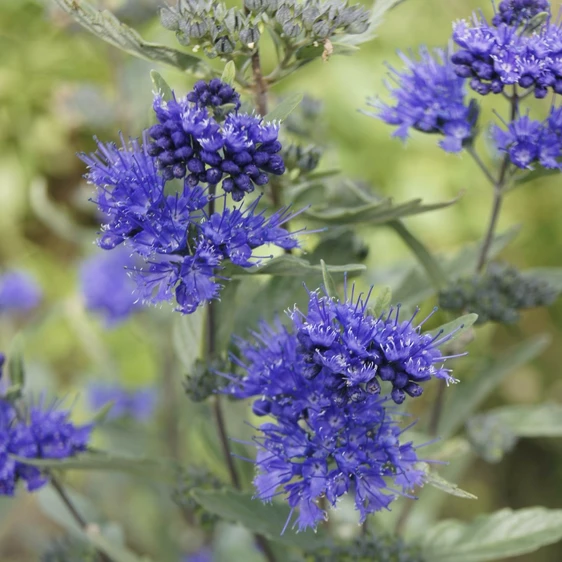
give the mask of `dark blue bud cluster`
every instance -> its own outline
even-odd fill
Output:
[[[549,0],[504,0],[498,5],[498,10],[492,21],[493,25],[498,26],[503,23],[509,25],[525,25],[530,22],[533,18],[542,13],[550,15],[551,9]]]
[[[201,183],[214,186],[223,181],[222,186],[225,192],[230,193],[235,201],[241,201],[246,193],[253,192],[255,185],[263,186],[269,182],[268,174],[281,175],[286,169],[280,154],[281,144],[278,140],[279,125],[268,123],[254,115],[238,113],[239,97],[230,86],[219,81],[212,81],[207,86],[197,83],[193,91],[184,98],[165,101],[157,95],[153,107],[159,122],[148,130],[153,140],[148,147],[149,155],[156,158],[158,167],[165,180],[186,178],[192,187]],[[208,111],[207,107],[224,100],[235,104],[236,110],[228,114],[222,126]]]
[[[225,105],[230,104],[234,105],[234,109],[238,110],[240,107],[240,95],[236,92],[232,86],[223,82],[216,77],[209,82],[203,80],[199,81],[194,85],[193,89],[187,96],[187,101],[191,102],[200,107],[205,107],[216,108]]]
[[[237,340],[242,357],[232,359],[244,373],[243,377],[227,376],[233,381],[228,392],[239,398],[254,397],[253,412],[258,416],[270,416],[259,428],[259,436],[254,439],[258,449],[256,463],[258,472],[254,481],[259,497],[268,502],[282,489],[292,509],[299,507],[298,529],[316,526],[327,515],[317,501],[324,496],[333,507],[344,494],[353,493],[361,522],[370,513],[386,508],[399,494],[408,494],[416,486],[424,483],[424,472],[419,467],[416,451],[410,442],[404,442],[393,402],[401,403],[407,395],[420,396],[422,382],[435,378],[456,382],[441,364],[447,359],[436,347],[448,339],[421,333],[421,324],[413,326],[413,319],[400,323],[397,311],[375,318],[367,312],[367,299],[352,296],[341,302],[315,293],[309,293],[309,307],[306,315],[296,308],[289,315],[292,324],[287,329],[279,320],[272,326],[263,324],[253,341]],[[381,398],[382,380],[390,383],[391,394]]]
[[[452,56],[456,72],[459,76],[470,80],[471,88],[482,95],[502,93],[506,86],[517,85],[525,89],[532,89],[536,98],[544,98],[551,88],[555,93],[562,94],[562,31],[560,25],[552,22],[549,17],[534,29],[525,34],[519,31],[519,23],[532,14],[541,11],[551,12],[547,3],[539,2],[513,2],[500,4],[500,11],[491,25],[481,16],[474,16],[472,21],[462,20],[454,24],[453,39],[461,49]]]
[[[268,216],[257,210],[259,198],[244,208],[227,206],[227,193],[238,202],[257,185],[268,183],[268,173],[280,174],[284,173],[284,162],[278,154],[282,145],[277,139],[279,127],[252,115],[230,112],[221,126],[199,103],[191,102],[186,98],[166,102],[157,96],[154,106],[159,122],[144,134],[143,140],[122,141],[122,147],[98,142],[98,153],[81,156],[90,168],[87,178],[97,189],[96,203],[105,218],[98,244],[109,251],[122,243],[137,260],[129,271],[136,282],[136,297],[147,303],[175,300],[181,313],[192,313],[202,304],[218,297],[221,286],[217,276],[226,259],[241,267],[250,267],[259,262],[251,253],[260,246],[273,244],[286,250],[299,246],[295,237],[281,226],[293,216],[284,208]],[[195,97],[200,101],[206,90],[197,85]],[[223,194],[214,195],[215,186],[222,180]],[[185,177],[182,188],[167,182]],[[219,90],[232,101],[232,94],[221,86]],[[208,92],[216,89],[216,84],[208,87]],[[217,204],[222,201],[221,209],[217,211]],[[154,140],[148,143],[148,133]]]

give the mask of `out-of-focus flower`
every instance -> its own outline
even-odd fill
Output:
[[[87,397],[90,408],[94,411],[99,410],[110,402],[113,402],[111,409],[108,413],[107,418],[110,419],[131,418],[137,421],[146,421],[151,418],[157,405],[158,397],[158,393],[155,388],[149,387],[134,389],[128,389],[116,384],[92,383],[87,390]]]
[[[396,100],[396,105],[388,105],[377,99],[370,100],[369,104],[377,109],[377,113],[367,113],[397,128],[393,135],[403,140],[407,139],[410,128],[427,133],[434,133],[444,137],[438,144],[446,151],[454,153],[460,151],[465,143],[470,142],[473,136],[478,116],[478,108],[475,101],[466,102],[465,80],[455,74],[455,68],[450,59],[448,50],[436,49],[431,53],[427,48],[421,48],[419,61],[402,53],[400,55],[407,68],[402,72],[390,67],[392,78],[396,85],[388,84],[392,97]]]
[[[21,271],[13,270],[0,275],[0,314],[5,313],[13,314],[19,312],[27,312],[37,307],[40,303],[42,299],[42,293],[40,288],[36,282],[28,273]]]
[[[91,311],[99,313],[108,326],[113,326],[125,320],[134,312],[143,307],[135,293],[136,283],[130,278],[130,272],[134,267],[134,259],[130,256],[130,252],[124,247],[120,247],[111,252],[106,252],[95,255],[84,260],[80,267],[80,276],[81,290],[84,297],[86,308]]]

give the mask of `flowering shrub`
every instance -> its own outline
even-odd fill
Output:
[[[436,521],[439,503],[426,493],[428,486],[464,499],[478,499],[449,480],[443,465],[451,462],[458,475],[474,456],[495,463],[523,437],[559,436],[562,407],[555,405],[509,406],[475,413],[503,378],[544,350],[544,339],[527,340],[505,357],[482,351],[480,324],[516,324],[524,310],[553,304],[562,286],[558,269],[521,270],[494,260],[509,238],[496,233],[502,207],[509,191],[542,175],[557,173],[562,165],[562,110],[555,97],[562,93],[562,29],[547,0],[506,0],[454,23],[448,46],[398,52],[403,68],[389,64],[388,90],[368,99],[366,115],[394,128],[393,136],[403,140],[431,134],[448,157],[467,154],[491,189],[491,216],[480,221],[483,239],[451,260],[430,248],[406,226],[409,216],[443,209],[459,201],[436,203],[387,199],[367,184],[351,180],[330,166],[320,104],[299,94],[276,96],[276,84],[307,65],[352,52],[373,38],[384,13],[402,1],[377,0],[371,10],[339,0],[246,0],[239,8],[207,0],[183,0],[159,10],[162,26],[175,32],[179,48],[148,42],[110,12],[101,12],[86,0],[55,0],[58,5],[92,33],[132,55],[179,69],[178,81],[190,73],[198,79],[174,89],[153,70],[154,96],[145,121],[139,116],[95,139],[96,151],[80,153],[97,233],[53,213],[47,187],[34,186],[32,203],[45,222],[72,247],[95,240],[99,249],[79,265],[80,298],[64,297],[46,317],[65,320],[94,366],[85,387],[90,420],[76,425],[56,401],[48,402],[44,371],[25,361],[20,338],[0,358],[0,493],[6,497],[37,491],[43,510],[71,533],[46,547],[41,560],[96,560],[107,562],[165,560],[206,561],[241,558],[271,562],[373,560],[425,562],[502,560],[562,540],[562,510],[540,508],[506,509],[468,521]],[[10,271],[0,274],[0,318],[10,335],[42,301],[41,290],[22,272]],[[129,479],[102,485],[91,471],[124,471],[143,480],[143,493],[155,494],[153,514],[142,513],[142,531],[115,523]],[[365,233],[380,225],[390,227],[412,252],[415,263],[385,272],[377,259],[369,261]],[[85,366],[54,339],[37,345],[44,353],[63,354],[76,372]],[[67,472],[83,472],[83,496],[68,489]],[[273,43],[276,63],[263,64],[265,34]],[[539,101],[527,108],[527,100],[550,95],[556,100],[539,115]],[[481,96],[495,108],[493,123],[484,123]],[[135,355],[125,353],[129,339],[137,344]],[[89,314],[102,316],[103,325],[89,322]],[[372,282],[391,278],[392,288]],[[154,375],[148,383],[141,373],[148,370]],[[385,126],[361,117],[370,127]],[[103,513],[86,496],[98,501]]]

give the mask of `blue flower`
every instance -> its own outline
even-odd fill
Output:
[[[57,410],[54,405],[46,408],[41,404],[32,406],[22,419],[18,416],[14,407],[7,401],[0,399],[0,466],[0,495],[14,495],[18,481],[24,481],[29,492],[34,491],[48,483],[48,475],[38,468],[16,460],[13,456],[31,459],[62,459],[70,457],[86,450],[92,429],[92,425],[76,426],[69,421],[69,411]]]
[[[462,20],[455,23],[453,29],[453,40],[461,47],[452,57],[456,73],[461,77],[470,79],[471,88],[482,95],[502,93],[506,86],[517,85],[525,89],[532,89],[536,98],[544,98],[551,87],[555,93],[562,93],[562,31],[560,25],[553,23],[549,18],[535,29],[523,33],[519,32],[519,24],[537,11],[542,11],[542,2],[527,3],[514,0],[511,3],[502,2],[492,26],[481,16],[474,15],[472,21]]]
[[[213,562],[213,554],[210,548],[204,547],[197,551],[184,557],[182,562]]]
[[[252,255],[254,250],[265,244],[273,244],[286,250],[298,246],[295,236],[281,226],[294,217],[284,208],[269,216],[256,211],[259,198],[246,208],[227,206],[227,193],[238,202],[257,185],[268,182],[268,174],[282,174],[285,165],[279,155],[278,126],[251,115],[228,113],[222,128],[203,106],[205,87],[200,84],[188,98],[164,101],[157,96],[154,106],[159,123],[143,134],[143,141],[121,139],[121,145],[99,143],[96,154],[81,156],[89,167],[87,179],[96,186],[96,202],[104,218],[98,245],[109,251],[122,244],[138,258],[128,271],[137,284],[135,293],[145,304],[175,300],[179,312],[190,313],[220,294],[220,271],[227,261],[243,267],[255,265],[261,259]],[[214,186],[223,178],[223,193],[216,196]],[[214,211],[221,198],[224,203],[222,212]],[[217,95],[231,95],[221,86]],[[183,179],[182,186],[178,189],[177,179]],[[217,86],[209,83],[209,93]],[[149,143],[148,134],[155,140]]]
[[[128,390],[117,384],[111,384],[96,383],[89,385],[87,391],[88,402],[90,407],[93,411],[99,410],[110,402],[113,402],[111,409],[108,414],[107,419],[129,418],[141,422],[149,420],[153,414],[157,403],[158,395],[156,389],[149,387]]]
[[[136,285],[130,277],[129,272],[134,266],[135,261],[131,256],[129,251],[123,247],[119,247],[112,252],[95,255],[83,261],[80,267],[80,280],[82,293],[84,297],[86,308],[99,313],[104,319],[107,326],[111,327],[127,319],[133,313],[143,306],[134,294]]]
[[[498,10],[492,21],[493,25],[497,26],[503,23],[509,25],[524,25],[540,13],[545,13],[550,15],[551,11],[549,0],[504,0],[498,5]]]
[[[552,108],[548,117],[544,122],[533,120],[527,115],[521,116],[509,124],[505,130],[495,125],[492,130],[492,137],[498,149],[508,154],[511,162],[516,166],[523,169],[532,169],[534,164],[539,164],[545,168],[554,169],[562,169],[562,107]]]
[[[0,275],[0,313],[7,313],[28,312],[35,308],[40,304],[42,297],[42,292],[36,282],[29,274],[22,271],[13,270]]]
[[[367,299],[351,297],[342,302],[310,292],[308,314],[304,314],[295,308],[290,314],[292,325],[288,329],[278,320],[272,327],[263,323],[253,342],[238,340],[242,358],[234,360],[245,373],[242,379],[234,379],[229,391],[238,398],[254,397],[253,412],[258,416],[270,416],[271,420],[260,425],[255,439],[258,449],[256,461],[258,472],[254,482],[259,498],[270,501],[281,489],[293,509],[299,508],[298,529],[316,526],[326,515],[317,502],[324,495],[333,506],[345,494],[352,493],[362,522],[368,514],[388,507],[398,494],[408,494],[414,487],[423,483],[423,473],[416,464],[418,460],[415,448],[403,438],[398,413],[389,398],[400,404],[408,394],[413,397],[421,395],[422,383],[432,378],[454,382],[449,370],[442,368],[445,358],[437,347],[450,337],[435,337],[421,333],[421,324],[414,326],[412,320],[400,322],[396,311],[376,319],[367,312]],[[381,386],[387,384],[391,390],[390,396],[380,397]]]
[[[397,86],[388,85],[392,96],[397,102],[393,107],[378,100],[372,100],[368,103],[379,111],[372,115],[391,125],[398,127],[393,135],[405,140],[411,128],[427,133],[435,133],[445,137],[438,143],[445,151],[454,153],[460,151],[465,143],[470,142],[474,134],[478,113],[477,105],[473,100],[467,105],[465,99],[465,80],[457,75],[446,50],[436,49],[433,54],[424,47],[420,51],[420,60],[415,60],[402,53],[400,55],[407,68],[401,72],[391,67],[392,76]]]
[[[200,107],[219,107],[228,104],[233,104],[237,111],[240,107],[240,97],[233,87],[223,82],[219,79],[215,78],[208,83],[202,80],[197,82],[194,86],[192,91],[187,96],[187,101],[195,104]]]

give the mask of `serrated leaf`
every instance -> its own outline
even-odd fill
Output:
[[[441,333],[443,337],[449,334],[453,334],[450,337],[444,344],[455,340],[471,328],[478,318],[478,315],[474,313],[469,313],[428,332],[431,336],[435,337]]]
[[[476,499],[478,497],[462,489],[457,485],[450,482],[432,470],[428,464],[424,462],[416,463],[416,467],[424,471],[425,473],[425,483],[446,493],[454,496],[466,499]]]
[[[271,540],[310,550],[326,545],[327,541],[324,537],[324,533],[320,530],[316,533],[310,530],[303,532],[295,533],[290,527],[281,535],[291,511],[288,505],[278,503],[264,504],[261,500],[253,498],[249,493],[226,489],[220,490],[210,490],[196,489],[191,492],[194,500],[207,510],[228,521],[237,522],[251,531],[262,535]]]
[[[156,90],[160,95],[164,101],[168,101],[173,99],[173,94],[172,90],[168,84],[162,76],[156,70],[151,70],[150,75],[154,86]]]
[[[239,277],[249,275],[258,275],[296,276],[303,276],[323,273],[321,265],[311,265],[307,260],[291,255],[283,255],[267,261],[264,264],[250,268],[245,268],[237,267],[232,265],[226,268],[224,275],[228,277]],[[325,266],[330,273],[355,273],[364,271],[367,268],[361,264],[350,264],[346,265]]]
[[[440,203],[423,205],[421,198],[397,205],[393,205],[392,199],[385,199],[380,201],[375,201],[353,207],[336,207],[329,205],[309,209],[302,213],[309,218],[328,225],[348,225],[364,223],[371,225],[384,224],[405,217],[445,208],[454,204],[458,199]]]
[[[323,282],[326,293],[328,297],[333,298],[339,298],[337,292],[337,288],[333,279],[323,259],[320,262],[322,272]]]
[[[234,61],[228,61],[226,64],[221,77],[221,81],[227,84],[231,85],[234,83],[236,74],[236,67]]]
[[[472,374],[471,378],[454,387],[449,400],[444,410],[440,426],[440,435],[447,437],[453,434],[459,429],[478,407],[505,378],[518,368],[539,355],[546,348],[550,341],[549,336],[543,335],[526,340],[515,346],[499,357],[487,363],[479,372]]]
[[[304,96],[298,92],[287,97],[271,111],[264,116],[264,121],[269,122],[282,122],[292,113],[301,102]]]
[[[517,437],[537,438],[542,437],[562,437],[562,405],[558,404],[548,404],[531,405],[513,405],[497,408],[482,414],[493,419],[507,428]]]
[[[503,560],[510,557],[532,552],[543,546],[557,542],[562,538],[562,510],[551,510],[540,507],[519,510],[503,509],[492,514],[481,515],[469,523],[453,520],[446,520],[439,523],[424,534],[421,543],[424,559],[434,562],[483,562],[493,560]]]
[[[100,11],[89,2],[85,0],[55,0],[59,7],[69,14],[86,29],[101,39],[130,54],[146,60],[167,64],[184,71],[192,73],[198,76],[208,76],[214,71],[201,59],[187,53],[162,45],[145,41],[137,31],[124,24],[109,11]]]
[[[392,292],[391,288],[387,286],[388,287],[383,287],[377,295],[370,311],[373,316],[377,318],[382,314],[388,310],[391,304],[392,300]]]

